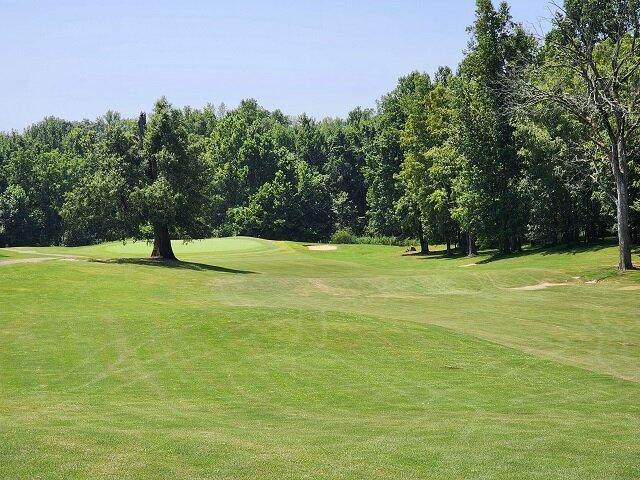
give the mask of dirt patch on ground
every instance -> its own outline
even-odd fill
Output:
[[[323,280],[317,279],[310,279],[308,280],[312,287],[321,292],[334,295],[338,295],[341,293],[340,290],[326,284]]]
[[[541,290],[552,287],[563,286],[569,285],[569,283],[557,283],[543,282],[538,284],[525,286],[520,287],[510,288],[510,290],[525,291],[534,291]]]
[[[307,248],[312,251],[333,251],[337,250],[337,246],[335,245],[320,244],[318,245],[308,245]]]
[[[0,267],[10,265],[16,264],[31,263],[37,263],[50,260],[55,260],[57,257],[38,257],[36,258],[20,258],[0,261]]]
[[[475,266],[479,265],[476,263],[470,263],[472,264],[459,265],[459,267],[464,268]]]
[[[636,291],[640,290],[640,285],[634,285],[632,286],[628,286],[620,288],[619,290],[624,291]]]
[[[5,250],[16,252],[18,253],[40,255],[44,257],[51,258],[55,258],[68,259],[72,258],[77,259],[89,258],[89,257],[82,255],[69,254],[49,253],[41,252],[33,250],[24,249],[18,248],[6,248]]]
[[[14,258],[6,260],[0,260],[0,266],[28,263],[39,263],[44,261],[55,260],[74,262],[86,260],[88,257],[77,255],[55,254],[47,254],[31,250],[25,250],[8,248],[5,250],[9,250],[22,253],[28,253],[38,255],[38,257],[18,258]]]

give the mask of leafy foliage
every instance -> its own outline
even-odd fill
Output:
[[[624,117],[625,177],[630,233],[637,242],[640,231],[639,106],[640,74],[637,40],[638,2],[634,0],[566,1],[544,43],[538,44],[511,16],[506,2],[495,7],[490,0],[477,0],[468,49],[456,73],[443,66],[432,75],[416,71],[400,78],[396,87],[380,99],[376,109],[354,108],[345,119],[329,118],[318,121],[304,114],[291,119],[278,110],[268,111],[251,98],[230,111],[224,105],[177,109],[161,98],[148,118],[126,119],[111,111],[93,121],[72,122],[49,117],[23,131],[0,134],[0,244],[84,244],[117,239],[164,239],[232,235],[248,235],[299,240],[404,244],[416,237],[425,251],[432,242],[474,253],[475,243],[507,253],[518,250],[524,242],[550,246],[592,241],[619,231],[620,220],[616,218],[616,187],[607,156],[610,148],[606,124],[616,124],[616,111],[607,108],[616,100]],[[592,70],[602,73],[594,78],[600,97],[593,97],[582,76]],[[618,96],[603,105],[610,84]],[[522,93],[526,84],[533,96]]]

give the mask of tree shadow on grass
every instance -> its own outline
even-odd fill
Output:
[[[519,252],[508,254],[500,254],[495,250],[485,250],[479,251],[478,256],[482,257],[488,255],[488,257],[480,259],[475,263],[480,264],[486,264],[502,260],[525,257],[530,255],[537,254],[545,256],[550,255],[574,255],[586,252],[595,252],[607,248],[617,246],[617,241],[610,239],[590,244],[574,246],[540,247],[533,247],[527,248]],[[438,250],[425,253],[420,252],[402,256],[409,257],[414,257],[425,260],[457,260],[463,258],[467,258],[471,260],[476,257],[470,257],[465,253],[454,250],[451,255],[447,255],[446,251],[442,250]],[[634,254],[640,254],[640,245],[633,247]]]
[[[446,250],[437,250],[435,251],[414,253],[410,255],[403,255],[406,257],[415,257],[421,259],[435,259],[450,260],[454,260],[466,257],[466,254],[453,250],[451,254],[447,254]]]
[[[245,274],[257,274],[258,272],[234,269],[225,267],[200,263],[176,260],[167,260],[147,258],[118,258],[116,259],[93,259],[89,261],[93,262],[107,264],[124,264],[150,266],[174,269],[179,269],[199,271],[213,271],[222,273]]]
[[[587,252],[594,252],[617,245],[617,242],[608,240],[586,245],[570,246],[562,246],[543,248],[545,247],[536,247],[528,248],[522,251],[509,254],[500,254],[495,251],[493,251],[490,257],[481,260],[476,263],[481,264],[486,264],[502,260],[524,257],[535,254],[539,254],[544,256],[553,255],[575,255]]]

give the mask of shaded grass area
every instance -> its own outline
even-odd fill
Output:
[[[482,259],[479,263],[484,264],[502,260],[506,260],[512,258],[519,258],[531,255],[574,255],[587,252],[596,252],[603,249],[610,249],[618,244],[611,240],[598,242],[589,244],[582,244],[573,246],[541,247],[532,247],[526,248],[519,252],[515,252],[510,254],[500,254],[496,252],[491,252],[490,256]]]
[[[119,258],[106,260],[100,259],[92,259],[91,262],[104,263],[127,264],[134,265],[149,266],[173,269],[181,269],[201,271],[212,271],[225,273],[244,274],[253,274],[257,272],[245,270],[240,270],[202,263],[177,260],[166,260],[151,258]]]
[[[102,246],[47,251],[92,255],[103,260],[4,266],[0,293],[0,478],[338,478],[631,479],[640,477],[640,399],[638,291],[621,289],[640,285],[636,271],[595,284],[585,283],[615,264],[615,248],[596,249],[573,255],[539,253],[468,267],[469,258],[445,260],[401,256],[402,248],[371,246],[341,246],[336,252],[311,252],[299,243],[258,241],[217,252],[214,244],[180,256],[185,261],[163,267],[146,259],[104,260],[109,255],[123,255]],[[508,289],[544,281],[571,282],[568,286],[529,292]]]

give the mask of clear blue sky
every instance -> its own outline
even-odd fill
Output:
[[[468,39],[465,29],[473,20],[474,0],[343,0],[107,1],[58,1],[0,0],[0,57],[3,63],[0,78],[0,130],[20,129],[50,114],[73,120],[93,118],[112,108],[128,117],[152,106],[154,100],[164,94],[175,105],[203,106],[208,102],[235,107],[242,98],[254,97],[268,109],[279,108],[291,116],[306,112],[314,117],[342,116],[355,106],[374,106],[376,99],[393,88],[398,77],[416,69],[431,72],[441,65],[457,66]],[[550,15],[547,0],[511,0],[513,17],[529,26]]]

